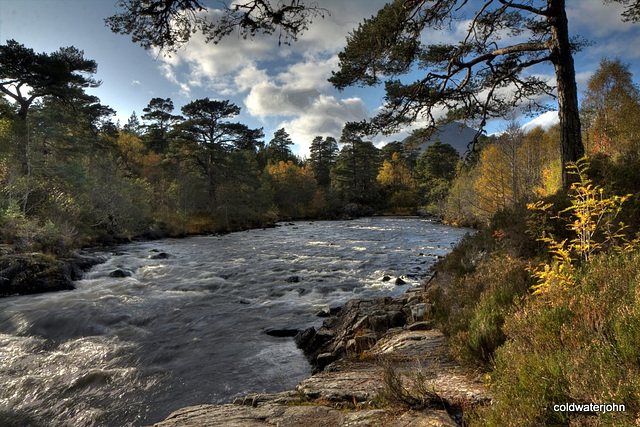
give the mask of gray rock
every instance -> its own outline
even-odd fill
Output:
[[[411,314],[410,323],[412,323],[427,320],[431,317],[432,305],[428,303],[419,303],[410,306]]]
[[[120,278],[129,277],[132,275],[131,271],[121,269],[117,269],[109,273],[109,277],[116,278]]]
[[[409,325],[408,325],[407,329],[411,331],[425,331],[430,330],[434,328],[434,324],[433,321],[422,321],[420,322],[416,322]]]
[[[170,257],[170,255],[164,252],[161,252],[154,255],[150,256],[150,260],[151,259],[155,260],[166,259]]]
[[[378,332],[385,332],[389,327],[388,317],[385,315],[375,315],[377,316],[373,316],[369,317],[369,322],[373,331]]]
[[[298,329],[288,328],[266,328],[263,332],[267,335],[275,337],[293,337],[297,336],[300,332]]]

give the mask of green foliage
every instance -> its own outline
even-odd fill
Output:
[[[309,163],[319,186],[326,188],[330,186],[330,172],[335,164],[335,160],[338,155],[338,145],[336,139],[330,136],[324,138],[321,136],[316,136],[312,142],[310,148],[310,156]]]
[[[427,295],[434,303],[436,320],[444,333],[449,336],[452,353],[457,359],[468,364],[477,364],[487,367],[491,363],[495,350],[506,341],[506,336],[502,328],[505,320],[523,296],[527,294],[531,281],[525,269],[527,265],[523,260],[513,259],[502,254],[489,259],[478,261],[472,271],[457,277],[452,277],[452,288],[445,291],[441,288],[432,288]]]
[[[276,164],[281,161],[287,162],[296,158],[290,148],[290,146],[294,144],[284,127],[276,131],[273,137],[269,142],[266,148],[267,161]]]
[[[432,145],[428,146],[418,160],[416,173],[425,183],[435,179],[443,179],[450,182],[455,176],[459,159],[458,152],[449,144],[444,144],[439,141],[435,141]]]
[[[37,218],[33,218],[25,217],[17,203],[12,200],[7,208],[0,212],[0,236],[3,243],[12,245],[14,249],[20,252],[44,252],[62,255],[66,254],[74,247],[75,230],[61,228],[50,220],[39,222]]]
[[[354,139],[346,142],[336,160],[336,165],[331,171],[331,184],[333,189],[338,192],[346,203],[352,202],[367,205],[372,205],[377,201],[379,194],[377,180],[376,180],[381,163],[379,155],[379,150],[371,142]]]

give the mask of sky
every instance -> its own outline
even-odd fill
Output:
[[[294,142],[294,151],[304,157],[312,140],[317,135],[339,137],[344,123],[372,117],[383,103],[384,91],[380,88],[348,88],[340,93],[327,80],[338,65],[338,54],[346,44],[345,36],[363,20],[375,14],[386,2],[382,0],[317,0],[318,4],[330,11],[330,16],[315,20],[306,33],[290,46],[278,46],[277,37],[261,37],[246,41],[233,34],[217,45],[206,44],[202,36],[195,35],[187,46],[170,56],[154,51],[147,51],[131,41],[129,36],[113,34],[103,20],[117,12],[116,0],[0,0],[0,44],[13,39],[38,52],[52,52],[61,47],[72,45],[84,51],[85,57],[98,62],[97,78],[103,85],[89,91],[117,112],[116,118],[124,125],[134,110],[138,116],[153,97],[172,98],[178,114],[181,106],[199,98],[228,99],[243,109],[237,120],[254,128],[263,127],[267,143],[277,129],[284,127]],[[623,23],[620,18],[621,6],[617,4],[603,5],[602,0],[567,0],[570,33],[589,39],[593,43],[575,56],[578,88],[581,93],[602,58],[619,58],[629,64],[636,82],[640,81],[640,24]],[[463,21],[449,30],[424,34],[429,41],[458,41],[468,21]],[[386,141],[401,140],[409,134],[407,129],[395,135],[373,138],[378,145]],[[494,120],[487,127],[488,134],[506,128],[506,121]],[[556,120],[556,115],[548,113],[534,120],[544,126]],[[540,76],[553,78],[553,70],[550,65],[535,70]],[[221,7],[217,0],[205,0],[204,4],[213,9]],[[508,118],[526,124],[533,117],[516,116]]]

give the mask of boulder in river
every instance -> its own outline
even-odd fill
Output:
[[[87,255],[76,255],[63,259],[58,259],[51,256],[39,253],[7,255],[0,257],[0,296],[34,294],[55,291],[76,289],[72,281],[82,278],[82,272],[97,264],[104,262],[104,258]]]
[[[161,259],[165,259],[169,258],[170,255],[164,252],[160,252],[156,254],[151,256],[150,255],[150,259],[157,260]]]
[[[297,329],[287,328],[266,328],[263,332],[267,335],[275,337],[294,337],[300,333],[301,332]]]
[[[127,270],[119,269],[117,269],[109,273],[109,277],[115,278],[119,278],[130,277],[132,274],[132,272]]]

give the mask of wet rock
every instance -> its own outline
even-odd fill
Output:
[[[316,363],[320,366],[324,367],[337,360],[337,358],[333,353],[329,352],[319,354],[316,358]]]
[[[96,256],[84,254],[77,254],[67,258],[62,259],[63,263],[64,273],[66,275],[72,280],[80,280],[83,276],[84,273],[94,266],[102,263],[106,261],[106,258],[100,256]]]
[[[394,283],[397,285],[403,285],[407,283],[407,282],[402,279],[403,278],[398,277],[398,279],[397,277]]]
[[[132,272],[127,270],[119,269],[113,270],[115,271],[110,272],[108,276],[114,278],[119,278],[130,277],[132,274]]]
[[[403,326],[406,322],[406,315],[403,311],[403,301],[393,299],[388,296],[374,300],[350,300],[336,316],[329,317],[323,322],[323,326],[317,330],[307,330],[297,337],[297,346],[302,349],[312,365],[315,373],[321,371],[326,365],[327,358],[323,357],[319,362],[317,357],[325,352],[335,356],[353,350],[357,347],[364,347],[364,344],[356,346],[355,337],[369,334],[373,334],[379,337],[391,327]]]
[[[389,328],[388,317],[385,315],[378,315],[376,316],[372,316],[368,318],[371,329],[376,332],[384,332]]]
[[[387,314],[388,320],[389,325],[391,328],[404,326],[406,322],[406,315],[400,310],[396,310],[398,311],[391,311]]]
[[[384,282],[390,281],[391,279],[391,277],[387,275],[383,276],[381,280]]]
[[[341,312],[342,308],[343,307],[334,307],[330,308],[330,312],[329,310],[331,316],[334,316]]]
[[[155,260],[166,259],[170,257],[170,255],[164,252],[159,252],[161,253],[158,253],[149,257],[151,259]]]
[[[298,329],[284,328],[266,328],[263,332],[267,335],[275,337],[293,337],[297,336],[300,332]]]
[[[42,254],[7,255],[0,258],[0,296],[35,294],[46,292],[75,289],[72,280],[72,273],[65,262]]]

